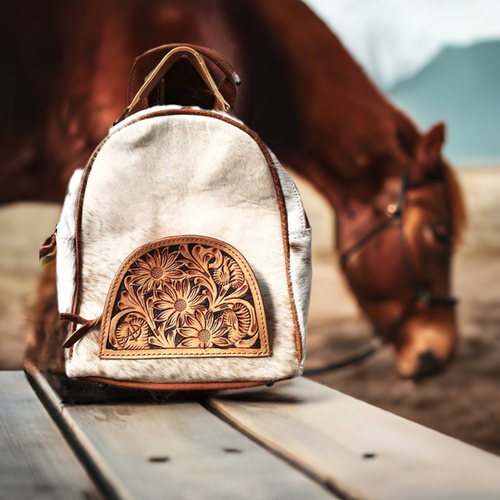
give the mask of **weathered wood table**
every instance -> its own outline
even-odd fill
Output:
[[[31,368],[29,382],[23,372],[0,372],[0,499],[7,499],[200,499],[364,499],[369,500],[500,499],[500,458],[305,379],[300,379],[268,388],[228,391],[207,399],[117,403],[65,404],[43,376]]]

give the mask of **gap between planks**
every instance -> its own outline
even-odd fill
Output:
[[[342,490],[335,480],[322,474],[311,468],[306,466],[299,460],[298,460],[284,448],[272,442],[261,437],[242,422],[230,415],[230,413],[223,410],[214,403],[214,397],[209,400],[201,401],[200,404],[217,417],[244,435],[269,452],[312,479],[340,500],[362,500],[360,497],[354,496],[348,492]]]
[[[109,469],[85,434],[81,431],[67,415],[64,410],[62,401],[39,370],[32,363],[25,363],[24,367],[29,380],[33,389],[47,411],[59,428],[76,455],[82,463],[95,483],[106,499],[113,500],[133,500],[124,489],[120,486],[119,482]]]
[[[110,404],[63,406],[42,374],[32,367],[29,371],[39,394],[87,469],[107,498],[162,498],[185,499],[214,498],[231,500],[235,498],[250,499],[280,499],[342,500],[309,477],[246,437],[196,402],[177,402],[162,404]]]
[[[34,498],[41,500],[88,500],[102,498],[95,486],[59,430],[32,389],[23,371],[0,371],[0,498],[7,500],[23,500]]]
[[[255,440],[302,469],[307,470],[310,476],[330,484],[346,498],[365,500],[419,500],[426,498],[437,500],[497,500],[500,496],[500,458],[471,446],[306,379],[301,378],[277,384],[271,389],[249,389],[241,391],[226,391],[208,400],[208,404],[215,413]]]

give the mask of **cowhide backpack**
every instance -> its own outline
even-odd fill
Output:
[[[311,285],[310,230],[302,202],[294,182],[258,136],[234,117],[233,110],[239,78],[227,60],[217,52],[201,47],[169,44],[148,52],[135,61],[129,84],[129,106],[93,154],[85,169],[74,172],[56,232],[41,248],[41,258],[54,253],[57,244],[57,282],[60,317],[69,323],[66,343],[66,372],[69,377],[123,387],[162,391],[235,388],[266,384],[300,375],[304,363],[306,327]],[[165,104],[165,96],[175,95],[185,73],[173,69],[187,66],[194,75],[193,65],[205,83],[205,96],[213,102],[213,109]],[[225,75],[218,89],[202,56],[213,62]]]

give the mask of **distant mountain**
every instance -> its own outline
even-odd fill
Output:
[[[452,46],[463,47],[487,41],[500,40],[500,2],[495,0],[320,0],[303,0],[307,5],[321,17],[380,88],[385,91],[417,73],[439,54],[444,47]]]
[[[435,122],[441,120],[446,122],[448,134],[444,153],[453,162],[458,165],[500,165],[500,41],[480,43],[466,47],[450,47],[443,49],[439,55],[414,76],[398,84],[387,92],[390,98],[411,115],[422,128],[427,128]]]
[[[413,117],[423,129],[442,119],[447,123],[448,131],[444,153],[456,165],[500,165],[500,22],[500,0],[373,0],[304,0],[325,22],[340,39],[377,85]]]

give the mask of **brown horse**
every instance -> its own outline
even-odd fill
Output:
[[[382,337],[394,346],[398,369],[404,376],[419,376],[438,370],[453,352],[457,334],[453,304],[449,297],[450,259],[465,219],[459,187],[452,172],[440,156],[444,135],[444,125],[437,125],[424,135],[377,90],[327,27],[300,0],[149,0],[121,0],[74,2],[51,0],[42,4],[32,1],[7,3],[11,11],[1,19],[17,19],[26,26],[2,26],[3,48],[16,47],[3,55],[8,74],[3,95],[9,95],[0,141],[0,202],[35,200],[61,201],[72,170],[85,164],[92,151],[124,109],[127,75],[135,56],[155,46],[179,41],[207,46],[225,54],[233,62],[243,81],[236,106],[236,114],[258,133],[284,163],[311,181],[336,209],[336,243],[345,273],[361,307]],[[60,329],[56,317],[52,278],[49,270],[41,292],[36,333],[30,340],[28,355],[44,367],[54,367],[60,363]]]

